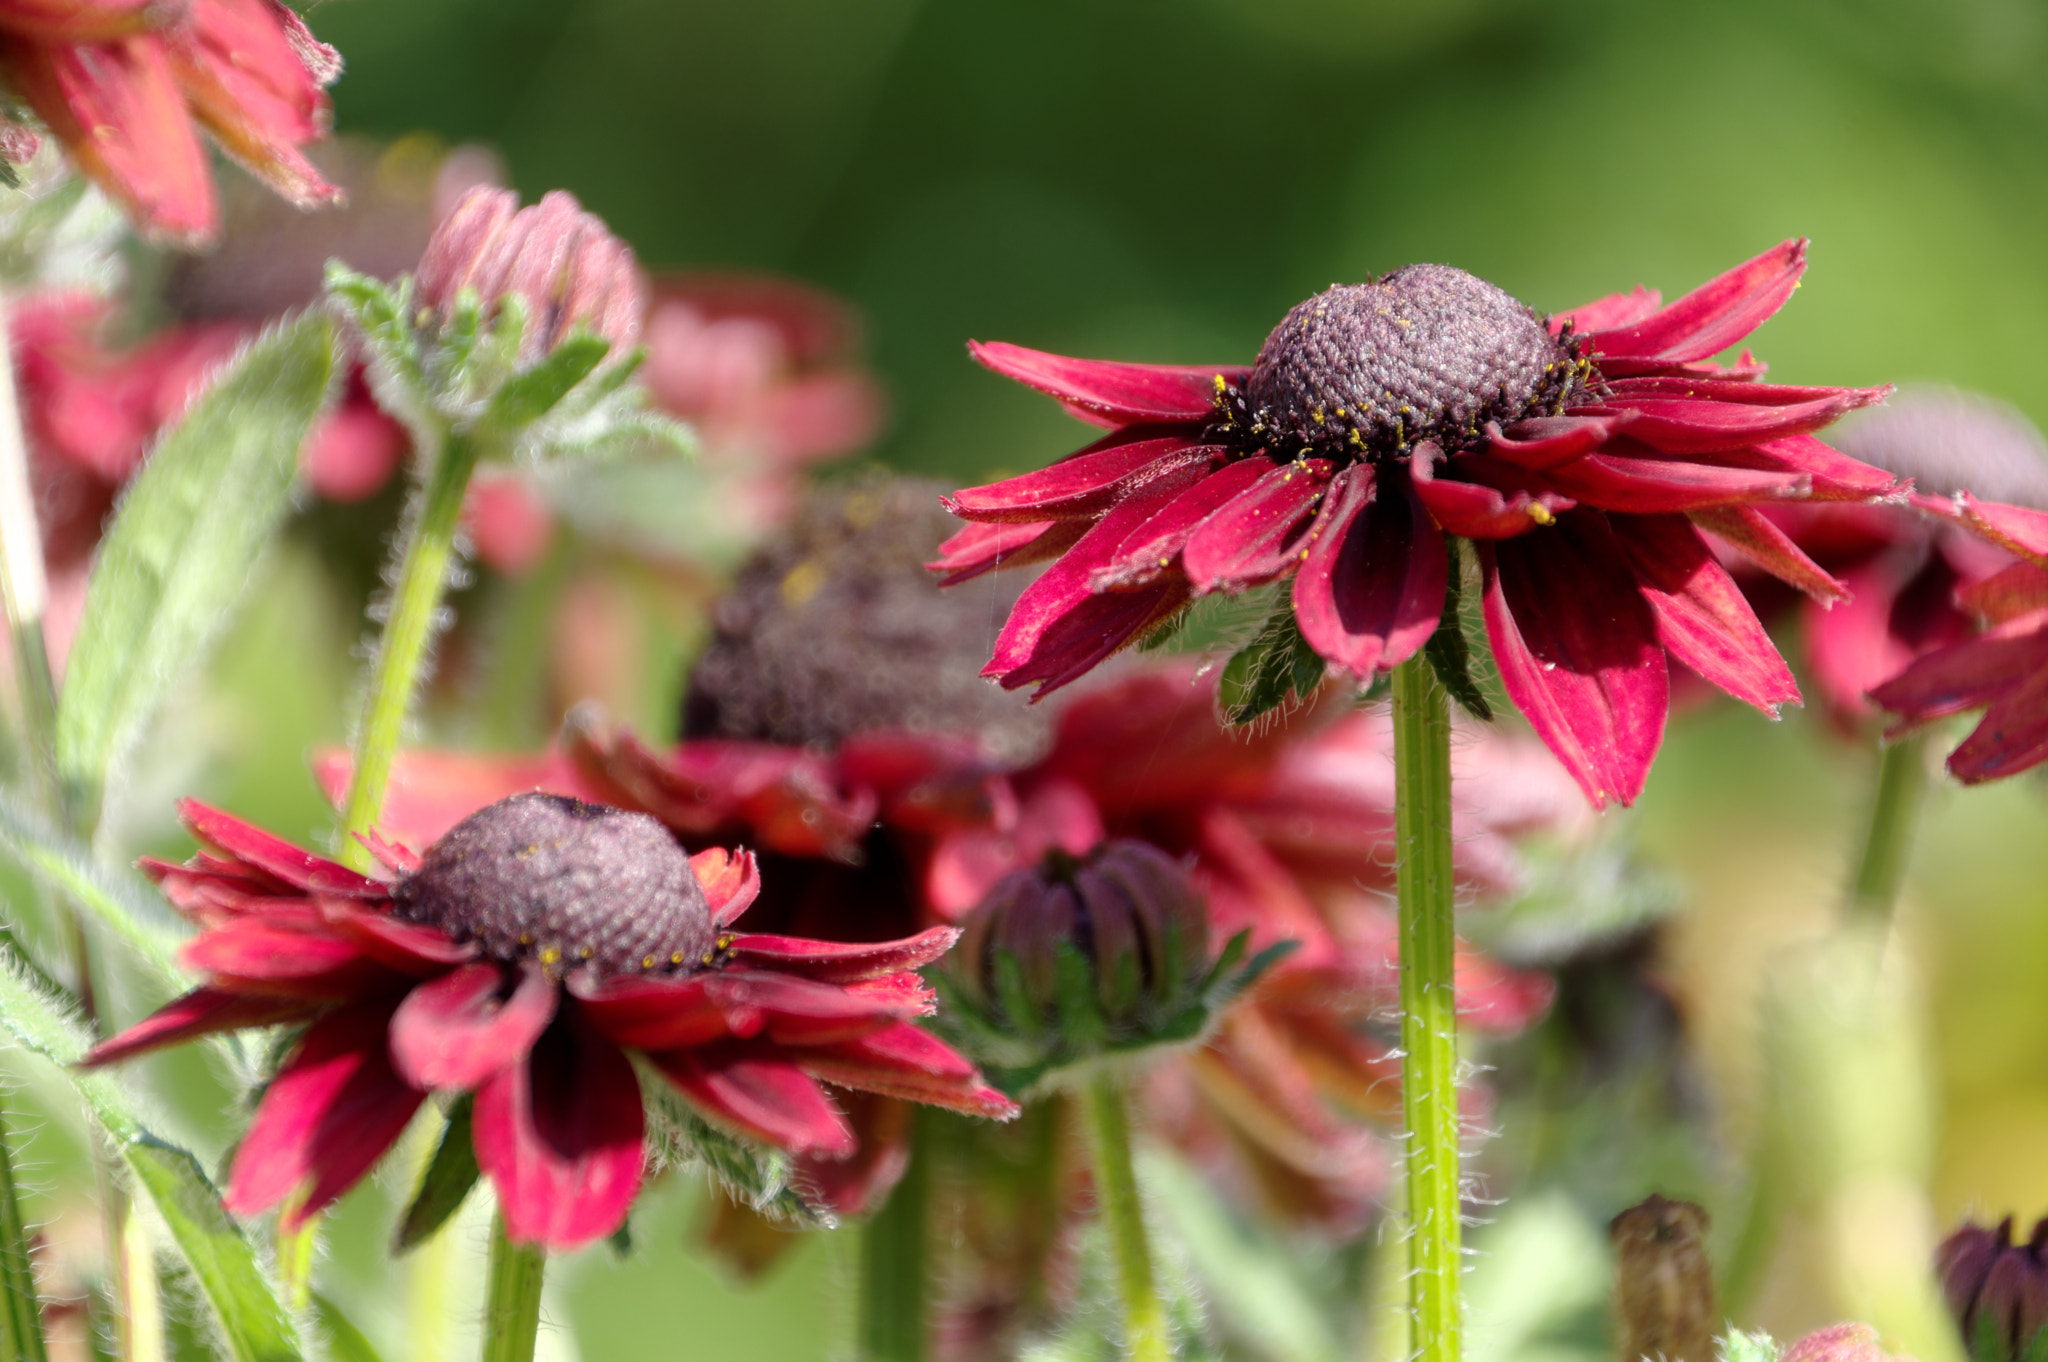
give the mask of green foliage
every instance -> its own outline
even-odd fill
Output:
[[[401,1220],[394,1241],[394,1253],[403,1254],[431,1237],[457,1212],[480,1176],[473,1145],[473,1097],[466,1093],[450,1106],[440,1141]]]
[[[649,1072],[642,1072],[642,1091],[651,1097],[649,1139],[664,1162],[699,1166],[733,1197],[755,1210],[800,1226],[828,1226],[832,1217],[813,1207],[791,1183],[789,1158],[782,1152],[754,1144],[715,1127],[678,1096],[667,1080]]]
[[[197,665],[233,614],[232,608],[289,507],[300,447],[326,399],[334,367],[334,334],[326,317],[314,313],[282,325],[247,347],[166,435],[128,489],[98,552],[60,703],[56,739],[58,769],[80,827],[94,823],[103,786],[169,694]]]
[[[316,1291],[312,1298],[313,1312],[326,1343],[327,1355],[331,1362],[382,1362],[380,1355],[370,1341],[332,1300]]]
[[[42,1362],[48,1356],[41,1323],[41,1301],[34,1274],[29,1233],[21,1211],[13,1147],[4,1121],[0,1121],[0,1362]]]
[[[1767,1333],[1761,1331],[1749,1332],[1732,1329],[1715,1341],[1719,1362],[1776,1362],[1782,1350],[1780,1344]]]
[[[229,1215],[196,1158],[151,1133],[111,1074],[77,1067],[88,1046],[83,1032],[61,1003],[38,988],[11,952],[0,958],[0,1023],[21,1045],[58,1065],[160,1216],[212,1312],[228,1356],[239,1362],[294,1362],[303,1356],[294,1323],[260,1264],[255,1250]]]
[[[1250,723],[1290,702],[1301,703],[1314,694],[1324,675],[1325,663],[1302,635],[1290,600],[1282,598],[1258,636],[1229,659],[1220,680],[1219,701],[1224,721],[1236,727]]]
[[[1445,543],[1449,560],[1444,604],[1438,627],[1424,646],[1424,653],[1440,683],[1461,708],[1478,720],[1493,719],[1493,708],[1473,673],[1473,650],[1468,640],[1462,603],[1463,574],[1459,539],[1447,536]]]
[[[182,926],[157,895],[130,869],[111,869],[93,858],[81,842],[48,825],[41,817],[5,793],[0,793],[0,845],[4,845],[16,858],[70,898],[139,956],[166,987],[180,990],[189,982],[176,960],[176,952],[185,934]]]

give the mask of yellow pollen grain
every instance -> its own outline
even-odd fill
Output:
[[[642,969],[650,969],[655,965],[656,957],[651,954],[643,957],[641,963]]]
[[[1214,390],[1219,397],[1224,396],[1228,390],[1228,385],[1223,375],[1219,373],[1213,377]]]
[[[1546,526],[1553,524],[1555,520],[1554,515],[1540,503],[1531,503],[1527,512],[1530,518],[1539,525]]]
[[[685,959],[684,953],[678,951],[672,953],[669,960],[672,965],[680,965],[684,963]]]
[[[785,575],[780,584],[780,593],[786,605],[795,608],[805,605],[826,584],[828,573],[824,566],[814,559],[806,559]]]
[[[542,948],[539,954],[540,962],[545,966],[551,966],[559,963],[562,957],[562,953],[559,946],[551,944]]]

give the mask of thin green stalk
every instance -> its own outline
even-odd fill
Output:
[[[501,1213],[494,1218],[489,1259],[482,1362],[533,1362],[538,1331],[545,1266],[545,1250],[535,1245],[513,1245],[507,1237]]]
[[[922,1111],[912,1111],[909,1158],[902,1177],[882,1208],[863,1224],[860,1235],[858,1345],[863,1362],[924,1362],[928,1335],[927,1255],[931,1144]]]
[[[353,757],[353,774],[337,856],[355,869],[368,871],[372,859],[355,835],[372,830],[381,814],[389,775],[422,672],[454,558],[464,494],[482,451],[476,437],[454,432],[443,442],[405,535],[400,562]]]
[[[45,1362],[48,1356],[41,1322],[40,1299],[35,1281],[26,1225],[21,1212],[11,1146],[4,1123],[0,1120],[0,1289],[4,1289],[4,1300],[0,1300],[0,1362]]]
[[[1124,1310],[1126,1356],[1133,1362],[1169,1362],[1173,1355],[1165,1312],[1156,1290],[1145,1221],[1131,1153],[1128,1113],[1121,1088],[1113,1074],[1099,1073],[1091,1078],[1084,1092],[1094,1151],[1097,1195],[1117,1269]]]
[[[1856,871],[1850,887],[1849,902],[1852,912],[1881,921],[1890,917],[1900,895],[1912,847],[1914,831],[1927,782],[1924,738],[1916,734],[1884,747],[1880,755],[1877,785]]]
[[[1394,670],[1392,685],[1397,799],[1399,933],[1409,1269],[1409,1298],[1416,1355],[1423,1362],[1456,1362],[1460,1351],[1461,1216],[1451,820],[1448,700],[1428,661],[1419,654]]]

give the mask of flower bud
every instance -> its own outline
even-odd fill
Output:
[[[1195,1039],[1220,1008],[1294,943],[1273,948],[1239,969],[1247,935],[1242,932],[1212,957],[1206,901],[1183,868],[1165,853],[1146,843],[1116,839],[1081,857],[1054,850],[1037,867],[1004,877],[967,919],[947,982],[965,1045],[981,1050],[999,1087],[1029,1087],[1052,1070],[1106,1054]]]
[[[1994,1231],[1968,1223],[1948,1237],[1936,1251],[1936,1267],[1946,1299],[1977,1362],[2014,1362],[2028,1355],[2048,1321],[2048,1219],[2038,1221],[2029,1240],[2021,1245],[2012,1242],[2013,1218],[2008,1216]]]
[[[579,326],[608,341],[616,352],[637,344],[643,307],[641,280],[631,250],[565,191],[551,191],[538,204],[519,210],[513,191],[483,185],[471,190],[434,232],[415,276],[416,300],[445,323],[464,290],[473,290],[486,318],[495,315],[507,296],[517,296],[525,306],[528,320],[520,348],[520,359],[527,363],[552,350]]]

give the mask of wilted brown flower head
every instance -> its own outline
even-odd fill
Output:
[[[1654,1194],[1620,1213],[1610,1223],[1610,1236],[1615,1248],[1615,1306],[1621,1358],[1626,1362],[1647,1358],[1657,1362],[1713,1362],[1714,1290],[1705,1241],[1709,1218],[1702,1207]]]
[[[528,362],[550,351],[580,326],[623,350],[638,342],[643,308],[642,283],[631,249],[565,191],[551,191],[537,204],[520,210],[514,192],[486,185],[472,190],[437,228],[421,260],[415,279],[417,301],[445,321],[465,288],[474,291],[488,320],[508,295],[521,298],[529,313],[520,359]]]

